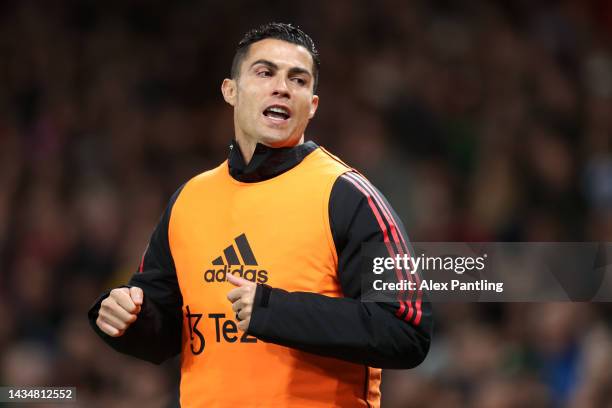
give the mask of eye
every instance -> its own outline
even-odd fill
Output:
[[[306,80],[300,77],[295,77],[291,79],[293,80],[292,81],[296,83],[300,86],[302,86],[306,85]]]
[[[268,70],[261,70],[257,72],[257,76],[262,77],[269,77],[273,74]]]

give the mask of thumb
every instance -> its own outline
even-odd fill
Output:
[[[227,276],[227,281],[228,281],[235,286],[241,287],[254,285],[254,283],[241,277],[237,276],[233,275],[235,274],[228,273]]]
[[[131,287],[130,290],[130,295],[132,299],[132,300],[136,306],[141,306],[143,302],[143,298],[144,296],[143,291],[141,288],[137,287]]]

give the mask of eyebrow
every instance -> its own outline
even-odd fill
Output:
[[[263,59],[259,59],[252,63],[251,66],[252,67],[259,64],[264,65],[270,68],[271,69],[276,70],[280,69],[278,65],[268,60]],[[312,77],[312,75],[309,70],[303,68],[297,67],[293,67],[289,69],[289,74],[304,74],[310,77]]]

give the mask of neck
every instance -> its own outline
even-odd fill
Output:
[[[236,136],[236,140],[240,148],[240,151],[243,157],[244,163],[248,165],[250,162],[254,153],[256,147],[257,141],[252,140],[249,138],[241,137]]]

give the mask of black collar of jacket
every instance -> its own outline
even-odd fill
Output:
[[[296,166],[309,154],[313,151],[318,148],[317,144],[311,141],[292,147],[278,148],[272,148],[259,143],[257,144],[251,160],[248,165],[245,163],[238,144],[235,140],[231,142],[228,160],[230,175],[238,181],[250,183],[263,181],[279,175]]]

